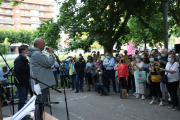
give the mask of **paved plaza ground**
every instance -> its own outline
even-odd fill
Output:
[[[80,92],[75,94],[74,91],[66,90],[67,95],[68,105],[70,120],[180,120],[180,111],[173,111],[172,109],[168,109],[168,103],[164,101],[164,106],[158,107],[159,103],[157,102],[153,105],[149,105],[149,102],[152,100],[149,98],[144,99],[146,100],[136,99],[132,94],[134,93],[130,92],[128,99],[120,99],[119,94],[115,93],[111,90],[111,91],[108,96],[100,96],[96,93],[93,91],[87,92],[87,87],[84,87],[84,92]],[[60,102],[60,104],[56,105],[52,105],[52,108],[53,116],[59,119],[60,120],[67,120],[66,113],[66,109],[64,99],[64,93],[59,94],[53,90],[51,90],[51,101],[54,102]],[[6,115],[11,115],[10,108],[9,106],[5,106],[7,107],[3,107],[3,114]],[[49,113],[49,108],[45,108],[45,111]],[[15,109],[17,112],[17,106],[16,104]],[[178,95],[180,96],[180,91],[178,91]]]

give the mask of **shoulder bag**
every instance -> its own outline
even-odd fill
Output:
[[[167,74],[163,75],[161,79],[162,84],[163,83],[167,83],[168,81],[168,77],[167,79],[168,71]],[[175,62],[170,66],[169,71],[173,65]]]

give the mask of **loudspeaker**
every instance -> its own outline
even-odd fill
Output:
[[[180,53],[180,44],[175,44],[175,53]]]

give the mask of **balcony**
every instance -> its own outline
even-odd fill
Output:
[[[33,17],[46,18],[48,19],[49,17],[49,19],[52,18],[52,15],[46,15],[38,14],[40,15],[34,14],[29,14],[21,13],[21,16],[26,17]]]
[[[0,23],[13,24],[15,23],[10,19],[8,19],[2,18],[4,19],[0,19]]]
[[[39,18],[50,18],[48,19],[52,18],[52,15],[41,15],[40,13]]]
[[[11,27],[9,26],[10,27],[4,26],[0,26],[0,29],[12,29],[12,25]]]
[[[49,12],[53,12],[53,9],[51,8],[46,7],[42,8],[36,6],[32,7],[34,6],[22,6],[21,4],[20,9],[25,10],[35,10]]]
[[[15,15],[14,14],[14,13],[7,11],[0,11],[0,15],[11,16]]]
[[[22,20],[21,23],[24,24],[40,24],[42,22],[40,21],[27,20]]]
[[[12,9],[13,8],[11,4],[9,3],[2,3],[0,7],[1,8],[7,8]]]

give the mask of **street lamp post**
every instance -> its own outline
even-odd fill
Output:
[[[163,0],[163,22],[164,26],[163,24],[164,28],[164,42],[165,48],[169,49],[168,48],[168,0]]]

